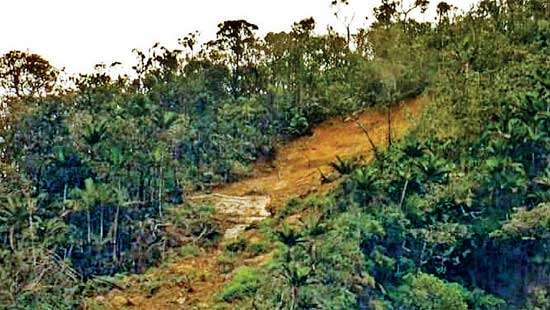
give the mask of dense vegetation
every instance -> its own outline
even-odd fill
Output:
[[[164,258],[169,249],[192,242],[204,246],[216,245],[220,231],[209,207],[186,202],[186,194],[247,176],[253,161],[275,157],[277,143],[306,133],[319,121],[374,105],[389,105],[424,92],[432,101],[413,132],[381,153],[369,165],[334,164],[343,176],[339,188],[327,196],[292,201],[266,226],[278,250],[268,269],[241,268],[219,299],[257,308],[395,309],[550,308],[550,172],[549,167],[550,79],[548,3],[542,0],[484,1],[464,16],[452,16],[452,6],[440,2],[437,23],[420,23],[408,17],[409,11],[394,1],[382,1],[372,27],[344,36],[329,28],[325,35],[313,34],[315,20],[307,19],[294,24],[291,31],[256,37],[257,26],[242,20],[221,22],[216,39],[198,49],[194,33],[180,40],[182,50],[170,50],[156,45],[147,52],[136,51],[138,61],[131,75],[114,78],[108,73],[112,66],[99,65],[96,72],[61,82],[61,74],[38,55],[15,51],[0,57],[0,85],[4,98],[0,118],[0,308],[75,308],[83,297],[109,282],[100,276],[140,271]],[[410,8],[422,11],[428,1],[418,1]],[[294,213],[303,217],[299,223],[287,220]]]

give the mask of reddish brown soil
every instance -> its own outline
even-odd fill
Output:
[[[347,118],[346,120],[332,119],[325,122],[316,127],[311,136],[300,138],[282,147],[278,153],[275,161],[270,165],[265,164],[257,166],[252,177],[223,187],[217,190],[222,193],[237,196],[252,193],[258,193],[270,195],[272,200],[272,207],[276,209],[293,197],[302,196],[316,190],[321,190],[320,171],[327,175],[331,172],[330,164],[335,161],[337,155],[345,159],[355,157],[364,156],[367,161],[373,156],[373,151],[364,132],[358,127],[357,122],[361,123],[369,132],[370,136],[377,147],[382,148],[387,144],[387,135],[388,131],[387,116],[386,111],[370,109],[356,116]],[[409,127],[408,116],[417,116],[422,105],[422,100],[416,99],[407,102],[394,109],[392,113],[392,136],[396,138],[401,136]]]
[[[328,176],[331,172],[330,163],[335,161],[336,154],[343,158],[363,156],[367,160],[373,157],[373,152],[364,132],[358,127],[357,121],[368,129],[370,136],[377,147],[382,148],[387,144],[387,113],[382,110],[370,109],[346,119],[331,119],[317,126],[311,136],[300,138],[281,147],[274,162],[269,164],[257,164],[250,178],[218,188],[216,192],[235,196],[246,195],[251,193],[269,195],[272,200],[272,209],[280,208],[289,198],[306,195],[313,192],[324,192],[331,188],[330,184],[321,185],[319,170]],[[178,258],[162,267],[154,268],[142,276],[133,276],[126,279],[124,284],[128,288],[123,291],[115,290],[104,296],[90,300],[90,304],[100,304],[99,308],[116,309],[126,308],[143,309],[210,309],[215,301],[215,296],[230,279],[230,274],[223,273],[219,258],[222,253],[221,249],[212,249],[192,258]],[[402,136],[411,125],[410,118],[418,116],[424,104],[423,99],[414,99],[406,102],[395,108],[392,113],[392,137],[397,138]],[[144,285],[138,283],[143,277],[162,284],[151,293],[144,291]],[[241,261],[236,265],[261,265],[269,258],[265,256]],[[179,277],[185,279],[179,281],[169,280]]]

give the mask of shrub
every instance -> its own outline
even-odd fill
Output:
[[[232,252],[230,253],[235,253],[244,251],[247,247],[248,245],[248,241],[246,238],[242,237],[238,237],[238,238],[227,243],[224,247],[225,251]]]
[[[256,269],[248,267],[240,267],[235,273],[233,280],[228,284],[224,288],[220,295],[220,299],[224,301],[229,302],[241,299],[252,296],[256,292],[260,286],[261,282],[261,277],[260,273]]]
[[[432,275],[423,273],[419,273],[415,275],[410,274],[405,277],[406,284],[399,287],[397,294],[398,305],[402,305],[410,309],[428,310],[443,309],[459,309],[468,310],[467,297],[467,291],[460,285],[456,283],[448,283]]]

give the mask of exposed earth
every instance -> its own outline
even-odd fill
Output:
[[[377,148],[383,148],[387,143],[388,132],[387,111],[372,108],[355,114],[344,119],[336,118],[324,122],[315,128],[310,136],[302,137],[280,147],[275,160],[270,163],[257,163],[252,174],[249,178],[217,188],[210,194],[198,194],[190,200],[206,200],[212,202],[216,208],[217,216],[223,220],[225,230],[224,241],[220,246],[198,253],[190,257],[177,257],[159,267],[152,268],[143,275],[127,276],[121,286],[125,289],[115,289],[105,296],[95,297],[93,303],[101,305],[108,309],[132,308],[137,309],[210,309],[215,302],[216,295],[232,277],[232,272],[226,272],[223,260],[223,243],[238,237],[253,239],[258,237],[251,225],[268,217],[293,197],[302,197],[312,193],[323,193],[334,187],[338,182],[321,183],[322,176],[329,179],[334,174],[330,164],[339,156],[344,159],[361,157],[366,162],[375,155],[364,131],[359,124],[368,131],[370,138]],[[396,139],[404,135],[423,108],[426,98],[407,100],[392,110],[392,137]],[[258,266],[269,260],[270,254],[265,254],[254,257],[248,257],[238,261],[232,268],[245,265]]]

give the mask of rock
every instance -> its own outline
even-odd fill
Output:
[[[222,214],[227,221],[228,222],[233,223],[233,226],[227,229],[224,235],[224,239],[233,239],[235,238],[253,224],[257,223],[271,215],[271,214],[268,210],[271,200],[269,196],[256,195],[244,196],[241,197],[218,194],[210,194],[212,195],[195,196],[190,199],[194,201],[205,201],[213,204],[218,214]]]
[[[224,238],[225,240],[234,239],[236,238],[243,232],[248,228],[249,224],[239,224],[226,230],[224,234]]]
[[[176,300],[177,304],[182,305],[184,305],[187,299],[186,297],[182,297]]]

